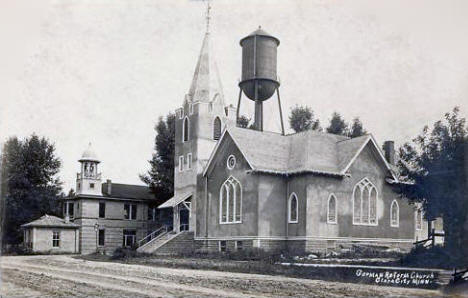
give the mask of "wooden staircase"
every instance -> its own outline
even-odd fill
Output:
[[[188,253],[192,252],[195,249],[194,232],[188,231],[184,231],[176,232],[167,228],[163,229],[159,229],[155,231],[146,237],[139,241],[139,247],[137,248],[137,252],[141,253],[163,255],[174,255]]]

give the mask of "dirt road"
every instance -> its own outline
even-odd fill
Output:
[[[183,296],[200,297],[271,297],[276,296],[345,297],[440,297],[440,293],[436,291],[372,286],[281,277],[251,274],[155,267],[148,266],[103,262],[87,261],[66,256],[14,256],[16,257],[1,257],[1,279],[0,296],[5,297],[155,297],[179,297]]]

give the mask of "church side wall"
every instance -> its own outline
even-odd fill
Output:
[[[307,187],[308,213],[307,238],[318,240],[329,240],[321,246],[326,247],[334,246],[331,240],[336,240],[336,242],[356,241],[373,243],[377,244],[404,243],[409,247],[414,239],[415,228],[414,221],[414,207],[392,190],[392,186],[385,182],[385,171],[377,160],[374,152],[368,145],[359,156],[350,169],[351,176],[339,179],[320,176],[309,176],[309,183]],[[377,212],[378,226],[357,225],[353,224],[352,194],[354,186],[366,176],[376,187],[378,191]],[[328,198],[332,192],[336,196],[338,209],[337,224],[327,223]],[[397,200],[399,207],[399,227],[390,227],[390,207],[393,200]]]
[[[261,237],[279,237],[284,238],[286,235],[286,224],[287,220],[286,216],[286,212],[287,197],[286,193],[287,183],[283,177],[270,175],[258,175],[258,235]]]

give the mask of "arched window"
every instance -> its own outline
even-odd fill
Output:
[[[188,117],[185,117],[183,123],[183,134],[182,132],[183,138],[183,142],[187,142],[189,139],[190,128],[189,119]]]
[[[371,183],[369,179],[365,178],[356,184],[353,190],[353,224],[364,225],[377,225],[377,197],[378,195],[376,187]]]
[[[418,230],[422,230],[422,224],[423,220],[422,215],[423,217],[422,210],[421,208],[418,208],[416,212],[416,229]]]
[[[399,206],[396,200],[395,200],[391,203],[390,214],[390,223],[391,227],[398,227],[399,225]]]
[[[334,194],[331,194],[328,199],[328,202],[327,207],[328,205],[327,212],[327,222],[329,223],[336,224],[337,222],[337,200]]]
[[[289,198],[288,203],[288,222],[291,223],[297,223],[298,221],[298,201],[297,197],[295,193],[292,193]]]
[[[222,127],[221,121],[219,117],[216,117],[213,124],[213,139],[215,140],[219,140],[221,136],[221,125]]]
[[[220,223],[241,223],[242,195],[242,187],[239,181],[231,176],[222,184],[220,191]]]

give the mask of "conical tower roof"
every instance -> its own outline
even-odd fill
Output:
[[[210,48],[210,34],[208,31],[205,35],[194,74],[190,89],[188,95],[188,100],[195,102],[213,102],[215,101],[221,103],[224,107],[224,96],[218,70],[214,56]]]

